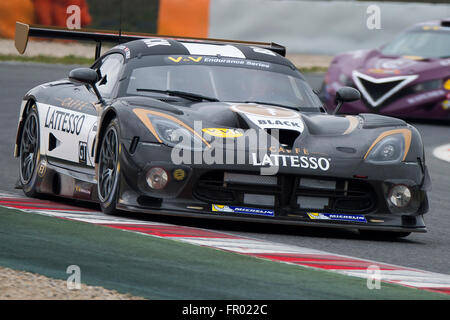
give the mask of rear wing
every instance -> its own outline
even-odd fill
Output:
[[[286,47],[273,43],[217,39],[168,36],[151,34],[137,33],[125,33],[112,31],[80,29],[75,30],[56,27],[49,27],[37,25],[30,25],[19,22],[16,22],[15,47],[21,55],[26,51],[29,37],[35,37],[55,39],[63,39],[72,40],[91,41],[96,43],[95,56],[96,60],[100,55],[102,43],[122,43],[140,39],[153,38],[160,38],[177,40],[181,40],[185,42],[198,42],[216,44],[236,44],[251,45],[270,50],[284,56],[286,55]]]

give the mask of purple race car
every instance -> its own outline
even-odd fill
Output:
[[[342,107],[341,112],[351,114],[373,112],[401,118],[422,118],[450,120],[450,19],[447,20],[417,24],[402,33],[392,41],[379,49],[354,51],[337,55],[333,60],[325,77],[321,93],[321,97],[329,110],[334,110],[336,106],[335,99],[336,91],[343,86],[350,86],[358,89],[361,93],[362,99],[351,103],[347,103]]]

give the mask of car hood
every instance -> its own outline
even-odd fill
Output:
[[[374,78],[381,78],[406,75],[416,75],[424,80],[429,79],[436,79],[443,78],[450,75],[450,58],[436,59],[424,59],[420,57],[410,56],[384,56],[379,49],[373,50],[363,50],[346,53],[339,56],[333,62],[339,64],[341,71],[344,72],[347,70],[348,76],[354,70],[370,76]]]
[[[127,101],[133,113],[141,117],[141,124],[147,121],[147,117],[163,117],[184,127],[194,132],[212,144],[219,138],[226,138],[225,141],[244,139],[254,132],[257,136],[258,149],[267,148],[267,144],[261,148],[260,142],[265,140],[270,143],[265,137],[270,139],[275,138],[283,148],[283,152],[291,152],[288,150],[304,150],[308,153],[336,158],[355,158],[362,159],[371,145],[384,133],[391,130],[408,131],[409,138],[414,141],[415,149],[420,150],[420,137],[415,129],[402,120],[385,116],[374,114],[344,115],[333,115],[320,112],[306,112],[289,108],[283,108],[278,106],[246,103],[208,102],[181,104],[180,102],[174,103],[169,103],[150,98],[138,97],[140,98],[126,97]],[[241,148],[238,143],[238,149],[247,148],[245,143]],[[150,131],[154,131],[154,127],[150,126]],[[140,127],[133,125],[135,129]]]

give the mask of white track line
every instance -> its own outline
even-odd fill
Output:
[[[449,162],[450,162],[450,144],[445,144],[447,145],[443,145],[436,147],[433,151],[433,155],[437,158],[444,161]]]

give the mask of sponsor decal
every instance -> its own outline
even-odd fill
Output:
[[[450,100],[444,100],[442,104],[443,111],[444,110],[450,110]]]
[[[196,57],[191,56],[185,57],[181,56],[175,57],[171,57],[171,56],[167,58],[169,60],[176,63],[183,62],[193,62],[197,63],[201,61],[203,57],[202,56]]]
[[[440,61],[440,64],[443,66],[450,66],[450,59],[448,59]]]
[[[401,58],[407,59],[419,61],[424,60],[424,58],[420,56],[404,56]]]
[[[173,171],[173,176],[176,181],[181,181],[185,179],[186,174],[185,170],[181,169],[177,169]]]
[[[431,26],[424,26],[422,27],[424,31],[425,30],[432,30],[436,31],[441,29],[440,28],[439,26],[433,26],[429,25]]]
[[[268,63],[259,61],[246,60],[244,59],[228,58],[206,57],[205,56],[204,62],[207,63],[222,64],[237,65],[254,67],[268,69],[272,66]]]
[[[253,208],[244,207],[238,206],[232,206],[213,204],[212,207],[212,211],[214,212],[233,213],[248,214],[257,215],[270,216],[274,216],[274,210],[269,209]]]
[[[80,185],[76,185],[74,189],[75,193],[80,194],[78,195],[82,194],[86,196],[90,197],[91,193],[91,190],[88,184],[78,184]]]
[[[202,131],[212,136],[223,138],[234,138],[243,136],[243,134],[242,130],[237,129],[219,128],[203,128]]]
[[[123,45],[120,45],[116,46],[112,49],[116,49],[124,51],[126,58],[127,59],[131,58],[130,57],[130,49],[127,47]]]
[[[83,124],[85,120],[85,115],[80,115],[69,112],[62,111],[49,107],[45,118],[45,122],[44,126],[51,129],[56,130],[67,133],[79,135],[83,127]]]
[[[275,56],[277,55],[272,51],[264,48],[251,46],[251,48],[252,48],[254,52],[268,55]]]
[[[413,104],[424,101],[425,100],[437,97],[440,97],[441,95],[445,95],[445,91],[443,90],[435,90],[437,91],[432,91],[417,95],[417,96],[407,99],[407,101],[409,104]]]
[[[367,223],[367,222],[366,218],[362,215],[348,214],[341,214],[323,213],[307,212],[307,214],[311,220],[326,220],[341,221],[356,222],[363,223]]]
[[[39,177],[42,178],[44,177],[46,172],[47,166],[47,162],[46,160],[42,160],[40,163],[38,170],[38,172],[37,172]]]
[[[59,101],[61,107],[68,108],[77,111],[84,111],[93,105],[89,102],[80,100],[76,100],[72,98],[68,97],[63,99],[57,98],[54,99],[58,101]]]
[[[304,130],[304,125],[300,114],[292,110],[279,107],[271,106],[245,105],[234,105],[230,108],[234,111],[245,115],[249,120],[262,129],[289,129],[301,132]]]
[[[295,155],[273,154],[264,154],[263,159],[258,159],[258,153],[252,153],[252,165],[257,166],[271,166],[294,167],[308,169],[326,171],[330,170],[331,163],[331,159],[323,157],[301,156]]]
[[[82,164],[86,164],[87,160],[87,142],[84,142],[80,141],[79,144],[79,163]]]
[[[370,68],[372,69],[368,69],[367,72],[375,74],[394,74],[396,75],[401,73],[400,70],[396,69],[386,69]]]
[[[147,46],[147,47],[162,46],[170,46],[170,42],[164,39],[144,39],[142,40]]]
[[[410,67],[418,63],[414,60],[402,58],[398,58],[400,59],[379,59],[376,63],[376,64],[375,68],[380,69],[402,69]]]

